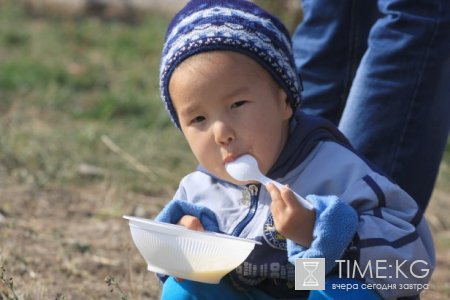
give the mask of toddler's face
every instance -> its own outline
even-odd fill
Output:
[[[169,91],[180,122],[181,128],[193,152],[199,163],[215,176],[239,184],[243,184],[231,178],[226,171],[224,165],[242,155],[247,153],[253,155],[256,159],[262,172],[266,174],[275,162],[285,144],[288,133],[289,119],[292,114],[292,109],[287,101],[286,93],[259,64],[243,54],[226,51],[214,51],[193,56],[182,63],[174,72],[170,80]]]

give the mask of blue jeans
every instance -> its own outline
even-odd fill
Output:
[[[206,300],[210,299],[219,300],[273,300],[276,299],[255,288],[244,292],[237,290],[226,277],[218,284],[208,284],[185,280],[178,282],[172,277],[169,277],[164,284],[161,296],[161,300]],[[333,289],[333,284],[347,284],[351,286],[357,286],[361,287],[362,283],[354,279],[340,278],[333,276],[329,276],[325,282],[325,290],[319,290],[311,291],[308,300],[325,300],[338,299],[357,300],[361,299],[368,300],[378,300],[382,298],[373,290],[360,288],[347,290]]]
[[[297,67],[302,77],[304,88],[302,109],[308,113],[325,117],[334,122],[349,139],[353,146],[371,162],[396,182],[414,198],[424,211],[432,192],[449,133],[450,123],[450,0],[303,0],[304,19],[293,34],[293,44]]]

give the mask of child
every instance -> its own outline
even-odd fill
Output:
[[[200,165],[198,170],[184,177],[174,197],[157,217],[160,221],[180,224],[196,230],[210,230],[260,241],[262,245],[257,246],[243,264],[228,275],[217,285],[175,280],[171,277],[159,276],[164,281],[162,297],[169,299],[179,298],[260,299],[291,298],[329,299],[334,298],[394,298],[418,295],[430,278],[435,262],[433,244],[425,219],[412,198],[355,154],[346,140],[330,122],[298,112],[302,84],[295,70],[289,35],[281,22],[251,2],[234,0],[218,1],[191,0],[174,18],[169,26],[162,56],[160,79],[162,97],[173,122],[183,133]],[[325,258],[326,291],[298,291],[294,289],[294,263],[297,258]],[[264,186],[254,182],[240,182],[227,175],[224,165],[244,154],[254,155],[262,173],[290,187],[279,189],[272,185]],[[291,189],[313,202],[314,210],[305,209],[296,199]],[[341,283],[350,283],[351,290],[338,290]]]

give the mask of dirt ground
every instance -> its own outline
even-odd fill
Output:
[[[21,299],[158,299],[160,289],[152,273],[146,271],[145,263],[132,243],[127,223],[121,215],[137,215],[145,217],[153,217],[161,208],[166,199],[136,194],[125,193],[117,188],[106,184],[99,184],[80,188],[65,188],[57,187],[39,190],[18,186],[0,187],[1,208],[0,227],[0,263],[6,270],[2,280],[8,282],[12,278],[16,295]],[[427,214],[436,240],[438,267],[434,274],[429,290],[423,293],[422,299],[448,299],[450,295],[450,224],[448,217],[450,210],[450,201],[448,193],[437,190],[434,194],[431,206]],[[104,281],[106,277],[113,277],[119,285],[108,286]],[[0,292],[11,296],[12,292],[0,283]],[[117,198],[121,197],[119,206]]]
[[[138,215],[151,218],[160,208],[163,200],[141,195],[120,195],[132,199],[124,210],[113,203],[118,193],[113,187],[103,186],[94,186],[81,189],[63,188],[52,188],[38,191],[21,187],[9,187],[0,189],[2,216],[0,223],[0,265],[4,266],[6,279],[13,278],[14,289],[19,299],[119,299],[124,295],[129,299],[156,299],[160,290],[152,273],[146,272],[146,266],[133,244],[126,220],[122,219],[122,215]],[[104,281],[106,277],[113,277],[123,291],[121,294],[116,287],[113,292]],[[12,294],[0,281],[0,291]]]

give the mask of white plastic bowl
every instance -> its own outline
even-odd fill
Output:
[[[148,270],[154,272],[186,279],[207,283],[218,283],[222,277],[237,267],[247,258],[250,253],[259,242],[217,233],[194,231],[178,225],[169,224],[141,218],[128,216],[123,217],[129,220],[129,224],[133,240],[136,246],[148,265]]]

